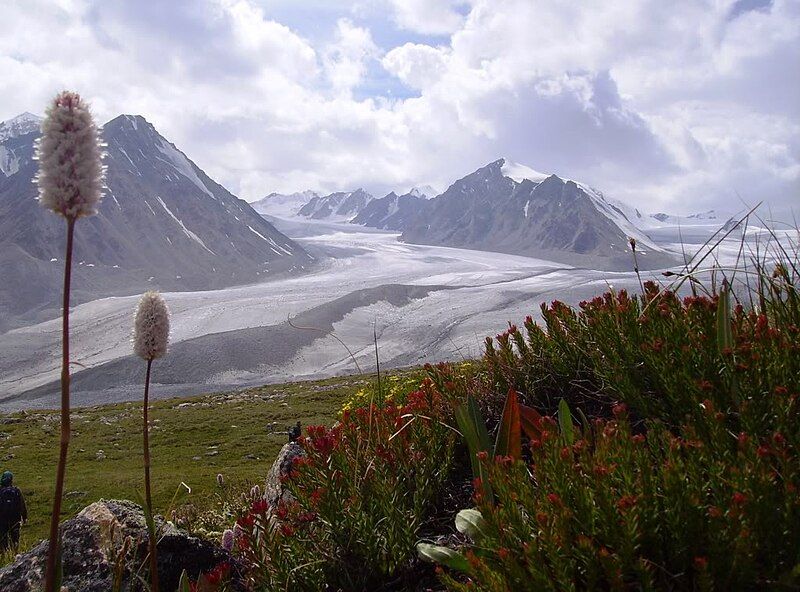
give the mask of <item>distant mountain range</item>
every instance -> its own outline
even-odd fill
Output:
[[[130,293],[155,287],[165,290],[199,290],[252,282],[271,274],[298,270],[313,260],[299,245],[281,233],[248,205],[215,182],[141,116],[121,115],[102,126],[102,137],[106,144],[107,188],[97,215],[80,221],[76,228],[74,264],[73,302],[77,303],[101,296]],[[21,322],[46,318],[56,312],[63,272],[64,220],[41,208],[36,200],[34,143],[39,134],[40,119],[28,113],[0,124],[0,332]]]
[[[304,206],[311,200],[319,196],[316,192],[308,190],[300,192],[288,194],[271,193],[263,198],[250,204],[257,212],[280,217],[289,217],[297,215],[300,209]]]
[[[599,269],[628,270],[634,265],[628,239],[636,238],[640,269],[667,267],[675,262],[673,257],[647,236],[644,229],[665,224],[661,215],[647,216],[618,202],[608,199],[599,191],[579,182],[539,172],[501,157],[457,181],[444,192],[430,199],[414,190],[399,196],[394,192],[375,200],[363,190],[330,194],[324,197],[314,194],[303,206],[297,205],[294,214],[320,220],[344,220],[365,226],[401,232],[401,240],[413,243],[449,246],[522,255]],[[290,197],[274,195],[259,202],[265,213],[274,213],[282,201]],[[697,221],[711,219],[713,212],[698,217]],[[293,194],[295,200],[299,200],[301,194]]]
[[[350,192],[338,192],[323,196],[315,196],[298,211],[298,215],[316,219],[351,219],[359,213],[374,197],[360,188]]]
[[[402,231],[411,224],[414,218],[424,210],[427,199],[411,192],[399,196],[392,192],[382,198],[372,200],[352,219],[352,223],[375,228],[398,231]]]
[[[301,216],[318,220],[343,221],[374,226],[355,219],[366,209],[373,211],[380,211],[381,207],[380,203],[386,204],[398,196],[393,192],[381,198],[375,198],[363,189],[346,192],[336,192],[325,195],[309,190],[289,194],[271,193],[259,200],[251,203],[255,210],[266,215],[280,217]],[[436,195],[436,190],[428,185],[413,187],[400,197],[424,200],[430,199]],[[386,212],[390,211],[392,206],[386,206]]]

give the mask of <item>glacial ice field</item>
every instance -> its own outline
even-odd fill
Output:
[[[171,312],[171,350],[167,357],[154,363],[154,396],[163,397],[218,391],[271,382],[323,377],[375,368],[373,329],[377,332],[380,361],[385,368],[480,356],[484,338],[502,331],[509,321],[520,324],[527,314],[537,315],[540,303],[558,299],[574,305],[609,288],[638,290],[639,281],[633,272],[617,273],[576,268],[531,258],[453,248],[415,245],[398,242],[398,235],[345,224],[288,219],[271,219],[277,226],[317,257],[318,265],[306,274],[257,284],[211,291],[164,293]],[[139,399],[144,363],[132,356],[131,338],[132,317],[139,296],[102,298],[72,308],[73,401],[76,405]],[[57,406],[60,366],[60,318],[0,334],[0,410]],[[682,247],[691,253],[717,229],[710,226],[694,226],[690,232],[661,227],[652,236],[662,245],[680,254]],[[720,246],[717,263],[725,265],[736,259],[740,243],[732,238]],[[346,344],[355,358],[330,334],[331,330]],[[660,272],[644,272],[643,278],[660,277]]]

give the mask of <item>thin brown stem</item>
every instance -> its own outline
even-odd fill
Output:
[[[154,520],[152,501],[151,496],[149,440],[149,390],[152,360],[147,360],[147,365],[144,392],[143,411],[143,441],[144,461],[145,483],[145,496],[147,507],[147,511],[152,520]],[[151,580],[151,592],[159,592],[156,532],[149,532],[149,549]]]
[[[70,390],[69,315],[71,274],[75,218],[67,218],[67,235],[62,312],[62,360],[61,383],[61,424],[60,451],[50,528],[45,583],[45,592],[55,592],[56,581],[56,559],[59,552],[59,524],[63,493],[67,455],[71,432],[70,419]]]

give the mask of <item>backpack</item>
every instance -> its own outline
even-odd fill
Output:
[[[0,488],[0,528],[9,528],[20,521],[21,517],[20,506],[20,490],[16,487],[11,486]]]

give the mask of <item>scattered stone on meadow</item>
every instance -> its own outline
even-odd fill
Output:
[[[112,589],[113,581],[112,570],[117,558],[122,554],[124,541],[129,540],[122,575],[122,590],[137,590],[137,580],[141,562],[147,551],[147,530],[143,513],[139,506],[127,500],[101,500],[86,507],[74,518],[66,521],[61,525],[64,573],[63,587],[73,592],[106,592]],[[192,536],[176,528],[157,516],[156,521],[160,536],[158,544],[159,575],[163,590],[176,590],[180,573],[185,569],[192,579],[196,578],[200,571],[208,571],[220,562],[229,560],[230,556],[220,545]],[[0,589],[4,592],[33,592],[41,589],[48,542],[42,541],[28,552],[21,554],[10,564],[0,569]]]
[[[106,458],[106,456],[103,450],[98,450],[95,457],[96,460],[105,460]]]

